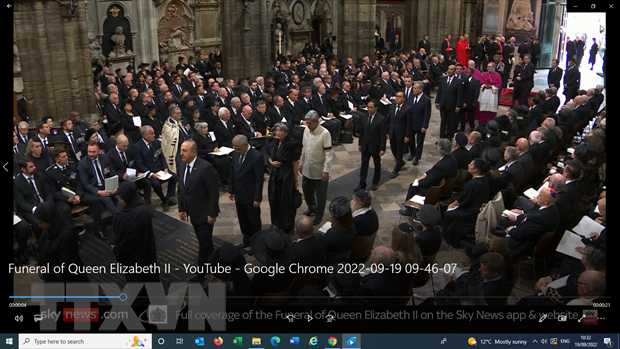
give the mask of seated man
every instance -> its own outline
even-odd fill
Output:
[[[364,302],[368,305],[390,304],[391,298],[397,294],[399,287],[399,278],[398,274],[392,273],[390,267],[395,261],[395,255],[393,250],[385,246],[376,246],[371,252],[370,263],[377,265],[377,272],[373,272],[363,277],[361,287],[361,292],[365,298]]]
[[[364,189],[360,189],[355,192],[352,201],[352,207],[354,211],[352,215],[355,228],[358,236],[370,236],[377,232],[379,228],[379,220],[376,212],[371,208],[372,198],[369,192]]]
[[[27,253],[27,242],[32,233],[31,229],[31,225],[17,213],[17,207],[16,202],[17,201],[13,200],[14,211],[14,217],[20,218],[20,221],[13,225],[13,233],[17,236],[18,248],[16,252],[14,252],[14,263],[17,265],[28,265],[30,262],[29,257]]]
[[[293,249],[296,255],[296,262],[303,266],[321,266],[325,263],[326,255],[326,251],[324,239],[324,235],[320,233],[314,233],[312,218],[302,215],[296,219],[295,226],[295,234],[297,235],[298,239],[293,242]]]
[[[84,199],[88,202],[93,199],[97,201],[112,213],[113,217],[116,216],[118,201],[113,192],[105,189],[105,178],[110,178],[117,174],[110,169],[110,161],[106,154],[99,154],[99,144],[92,140],[87,147],[87,153],[78,164],[78,177],[82,184],[84,191]],[[103,240],[109,239],[103,233],[96,236]]]
[[[545,160],[553,151],[554,150],[553,143],[549,140],[551,136],[550,135],[550,130],[547,129],[541,126],[536,130],[539,132],[541,139],[539,143],[540,146],[542,151],[542,156],[543,156],[542,160]]]
[[[133,152],[130,146],[129,138],[124,135],[119,135],[117,138],[115,147],[111,149],[106,153],[111,161],[111,167],[119,176],[119,187],[122,182],[130,179],[127,173],[129,168],[135,170],[136,176],[140,176],[144,173],[141,173],[135,169],[135,161]],[[146,177],[134,182],[138,188],[143,190],[143,195],[146,206],[151,206],[151,194],[152,188],[150,180]]]
[[[440,139],[438,142],[438,148],[442,157],[440,159],[431,169],[417,179],[418,183],[414,187],[413,182],[410,186],[407,193],[406,200],[410,200],[415,195],[420,195],[425,196],[430,188],[433,186],[438,186],[444,178],[455,178],[458,174],[458,166],[456,160],[452,154],[451,144],[450,140],[444,139]],[[413,209],[409,207],[405,207],[399,211],[401,215],[411,216],[413,212]]]
[[[534,164],[539,164],[544,160],[543,150],[540,144],[541,140],[541,134],[537,130],[530,132],[529,139],[529,148],[528,152],[529,152],[532,158]]]
[[[152,187],[155,192],[162,201],[161,205],[164,211],[168,211],[170,206],[176,205],[176,185],[178,180],[177,175],[169,170],[167,163],[162,150],[160,141],[155,138],[154,128],[145,125],[140,131],[142,140],[134,144],[133,148],[135,167],[139,173],[146,173],[150,181]],[[161,177],[157,174],[160,170],[173,176],[168,181],[168,187],[166,197],[163,193]]]
[[[432,256],[438,253],[442,243],[442,238],[439,230],[440,218],[440,213],[433,205],[424,205],[420,210],[419,216],[422,227],[422,233],[415,238],[416,244],[418,245],[423,256]]]
[[[54,198],[53,193],[45,176],[43,170],[36,172],[36,168],[32,159],[23,157],[19,161],[20,173],[15,177],[13,187],[13,196],[17,206],[17,214],[25,220],[32,226],[34,235],[38,240],[42,233],[42,229],[38,226],[38,222],[34,215],[37,205],[47,201],[54,202]]]
[[[515,224],[507,227],[505,231],[509,237],[508,244],[511,258],[514,260],[518,257],[531,256],[537,243],[541,236],[548,232],[555,232],[559,223],[559,214],[555,204],[557,197],[557,192],[551,188],[544,188],[537,197],[537,203],[540,208],[530,213],[523,214],[518,216],[509,215],[509,220]]]
[[[530,171],[533,167],[534,162],[533,161],[532,156],[529,152],[529,143],[527,139],[523,138],[519,138],[516,142],[515,146],[519,153],[519,156],[517,160],[522,166],[524,172]]]
[[[604,301],[601,297],[606,293],[606,277],[601,272],[594,270],[585,270],[579,277],[577,281],[577,292],[579,297],[568,302],[567,305],[591,305],[600,299]]]
[[[502,190],[508,190],[512,194],[512,198],[516,197],[517,194],[514,187],[514,182],[518,182],[522,180],[524,173],[523,169],[521,165],[517,160],[519,157],[519,153],[516,148],[511,146],[506,146],[504,154],[504,159],[506,162],[501,173]]]
[[[469,143],[471,146],[469,150],[469,152],[471,159],[474,159],[480,157],[482,153],[482,147],[481,143],[482,139],[480,132],[476,131],[472,131],[469,136]]]
[[[46,171],[57,204],[60,212],[63,212],[69,221],[73,223],[73,218],[71,215],[71,207],[75,205],[82,205],[90,208],[94,224],[93,227],[93,232],[96,237],[102,238],[103,234],[102,231],[101,206],[98,200],[94,196],[88,195],[85,196],[82,181],[78,178],[77,165],[69,160],[67,151],[63,148],[54,148],[51,153],[54,163]],[[76,196],[72,198],[65,196],[62,191],[63,187],[74,192]],[[83,229],[79,232],[84,233]]]

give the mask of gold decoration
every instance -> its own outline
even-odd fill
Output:
[[[119,9],[119,8],[115,6],[115,7],[110,8],[109,12],[111,13],[113,17],[118,17],[118,16],[121,11],[121,9]]]
[[[175,4],[172,4],[167,8],[167,12],[169,16],[173,17],[177,16],[177,15],[179,11],[179,7]]]

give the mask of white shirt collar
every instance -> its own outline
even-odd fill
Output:
[[[352,213],[353,218],[364,214],[373,209],[370,207],[366,208],[361,208]]]
[[[197,158],[196,156],[189,164],[190,168],[193,168]],[[191,170],[190,171],[191,173]]]
[[[312,237],[312,235],[306,238],[301,238],[294,241],[294,243],[297,243],[307,239],[311,237]]]
[[[568,180],[565,182],[565,186],[566,185],[570,183],[576,181],[574,180]]]
[[[538,209],[541,210],[551,207],[549,206],[542,206]]]

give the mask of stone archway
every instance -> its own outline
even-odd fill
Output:
[[[111,39],[114,34],[117,27],[121,27],[123,35],[125,35],[125,43],[124,43],[126,54],[130,55],[134,49],[133,44],[133,36],[131,30],[131,25],[130,21],[126,16],[126,9],[120,4],[113,3],[109,5],[106,11],[106,18],[103,22],[103,30],[102,53],[105,57],[109,57],[114,48],[114,43]]]

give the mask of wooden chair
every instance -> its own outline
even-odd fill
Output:
[[[547,232],[543,234],[535,246],[534,251],[532,257],[527,257],[527,259],[532,261],[533,267],[534,280],[538,280],[536,277],[536,261],[542,257],[544,269],[545,274],[547,269],[546,264],[546,259],[551,249],[552,243],[554,237],[555,231]]]
[[[445,179],[442,180],[439,186],[432,186],[428,191],[424,201],[424,205],[432,205],[438,207],[441,192],[443,187],[445,183]],[[416,218],[418,212],[423,205],[410,201],[412,200],[407,200],[402,206],[410,207],[414,209],[413,214],[413,218],[412,216],[414,222],[419,222],[419,219]]]
[[[356,262],[365,262],[370,255],[373,247],[377,232],[369,236],[357,236],[354,245],[350,253],[349,258]]]
[[[417,274],[411,274],[404,273],[399,276],[399,289],[396,297],[392,300],[392,305],[406,305],[409,301],[413,293],[413,287]]]
[[[445,182],[440,193],[440,200],[443,200],[451,198],[453,190],[457,177],[452,177],[454,178],[444,178]]]
[[[434,263],[436,254],[429,256],[424,256],[423,261],[420,266],[420,268],[414,281],[413,286],[417,288],[426,285],[430,276],[432,282],[432,275],[428,272],[423,270],[429,265],[433,266],[431,265]],[[433,293],[435,293],[434,290],[434,284],[433,287]]]
[[[469,176],[469,173],[467,169],[460,169],[453,186],[453,191],[458,192],[462,189],[468,180]]]
[[[295,282],[294,279],[290,286],[283,291],[275,293],[266,293],[262,296],[258,297],[255,303],[256,306],[281,306],[288,305],[290,299],[292,288]]]
[[[329,253],[331,254],[327,255],[325,265],[329,265],[331,261],[332,261],[339,258],[349,258],[351,250],[346,252],[340,253]]]

